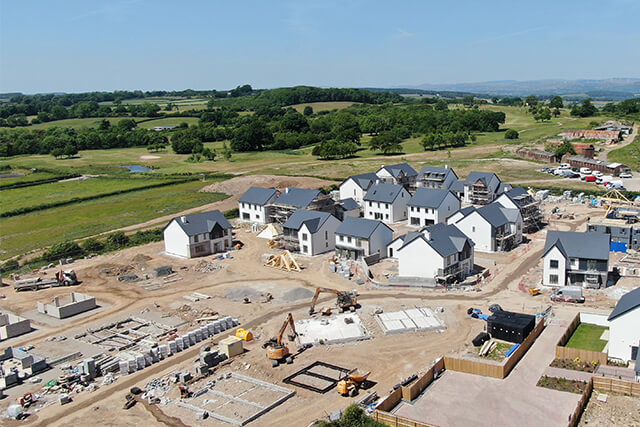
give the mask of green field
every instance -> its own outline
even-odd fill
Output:
[[[61,241],[78,239],[153,219],[224,199],[226,195],[215,193],[202,193],[197,191],[205,185],[200,180],[176,185],[139,191],[88,201],[82,203],[39,211],[13,217],[0,219],[0,246],[1,250],[0,259],[4,259],[33,250],[48,246]]]
[[[83,180],[75,180],[38,185],[27,188],[11,189],[0,191],[0,198],[3,202],[0,206],[0,213],[22,208],[65,201],[72,199],[111,193],[122,190],[138,188],[160,183],[167,182],[162,179],[134,178],[130,179],[118,178],[97,177]]]
[[[47,172],[42,172],[38,171],[34,172],[24,169],[12,169],[0,172],[0,173],[4,174],[19,173],[24,174],[21,176],[4,178],[0,179],[0,185],[7,185],[17,183],[24,183],[37,181],[52,178],[59,176],[55,173]]]
[[[200,118],[194,117],[170,117],[166,118],[162,118],[151,120],[146,121],[138,123],[138,127],[147,129],[151,129],[157,126],[177,126],[182,123],[186,123],[190,126],[198,124]]]
[[[302,113],[306,106],[310,106],[313,108],[313,112],[315,113],[323,111],[330,111],[336,109],[340,110],[348,107],[356,103],[347,101],[346,101],[336,101],[332,102],[318,102],[297,104],[291,105],[283,108],[293,108]]]
[[[613,150],[608,153],[607,160],[614,162],[620,162],[625,164],[631,167],[632,169],[637,171],[640,170],[640,137],[636,137],[633,143],[621,148]]]
[[[588,324],[580,324],[574,332],[566,345],[566,347],[597,352],[601,352],[607,344],[607,341],[599,339],[608,328],[600,326]]]
[[[116,124],[121,120],[126,119],[130,119],[133,117],[126,116],[121,117],[106,117],[102,118],[98,117],[90,118],[76,118],[60,120],[36,124],[27,127],[26,129],[47,129],[53,127],[70,127],[75,129],[88,128],[97,128],[101,121],[104,119],[108,120],[112,125]],[[132,118],[137,121],[147,119],[143,117],[134,117]]]

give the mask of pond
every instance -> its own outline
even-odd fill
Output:
[[[152,171],[152,169],[139,165],[123,165],[120,167],[128,169],[131,173],[135,173],[146,172]]]

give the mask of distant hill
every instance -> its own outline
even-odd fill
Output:
[[[565,95],[580,98],[589,96],[601,100],[621,100],[640,96],[640,78],[612,78],[600,80],[562,80],[558,79],[523,81],[510,80],[468,83],[440,84],[423,84],[409,87],[422,90],[437,91],[471,92],[501,96],[525,96],[530,94],[539,95]]]

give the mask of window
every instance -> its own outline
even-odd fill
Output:
[[[198,243],[199,241],[199,235],[195,235],[194,238],[194,243]]]
[[[329,231],[325,230],[325,238],[327,241],[328,237],[328,232]]]
[[[410,208],[412,213],[413,211],[414,213],[414,207],[413,206]]]
[[[325,247],[328,248],[328,242],[329,241],[325,242]]]
[[[303,244],[302,251],[302,252],[307,253],[308,253],[308,246],[304,245]]]
[[[385,203],[385,208],[388,209],[389,208],[389,204],[387,203]]]
[[[472,226],[472,232],[474,232],[475,234],[476,228],[475,226],[474,226]]]
[[[302,234],[302,239],[303,241],[307,241],[308,239],[308,235],[305,233]]]
[[[344,236],[340,235],[339,234],[339,239],[340,241],[344,241]]]
[[[553,269],[558,269],[559,265],[559,261],[557,260],[550,260],[550,268]]]
[[[389,219],[389,214],[385,214],[385,219]]]
[[[554,274],[550,274],[552,275],[549,275],[549,280],[550,284],[558,284],[558,275]]]
[[[347,241],[348,243],[352,243],[352,239],[349,235],[349,237],[347,237]]]
[[[367,202],[369,203],[369,207],[372,207],[372,202],[371,201]]]

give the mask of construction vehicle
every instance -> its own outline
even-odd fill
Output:
[[[292,332],[288,337],[289,341],[293,341],[298,335],[295,328],[295,324],[291,313],[289,313],[276,338],[272,338],[263,344],[263,348],[267,349],[267,357],[271,362],[272,367],[277,367],[280,363],[285,363],[289,364],[293,363],[293,356],[288,347],[284,344],[282,339],[287,328],[289,325],[292,331]]]
[[[189,387],[182,385],[180,385],[179,388],[181,398],[189,398],[192,396],[192,392],[187,388]]]
[[[355,369],[348,373],[347,377],[339,381],[337,385],[337,392],[343,396],[355,397],[358,393],[358,391],[361,386],[366,380],[370,373],[363,374],[358,372],[357,369]]]
[[[53,278],[42,278],[40,277],[16,280],[13,288],[17,291],[28,291],[63,286],[71,286],[79,284],[75,271],[72,270],[58,271]]]
[[[535,296],[541,294],[541,292],[540,288],[536,287],[530,287],[532,288],[528,288],[528,291],[531,296]]]
[[[26,409],[34,403],[34,397],[32,393],[28,392],[27,392],[17,399],[18,403],[24,408]]]
[[[326,292],[336,294],[337,298],[336,302],[336,306],[342,311],[350,310],[350,311],[354,312],[358,303],[357,300],[357,291],[341,291],[333,289],[320,287],[316,289],[309,311],[310,315],[315,313],[315,306],[319,297],[320,293]],[[331,309],[323,309],[321,313],[327,315],[331,313]]]
[[[241,339],[245,341],[251,341],[253,338],[253,333],[249,331],[242,328],[239,328],[236,332],[236,337]]]
[[[582,303],[586,302],[582,292],[582,288],[578,286],[564,286],[566,287],[561,287],[554,290],[551,295],[551,301],[556,302],[563,302]]]

